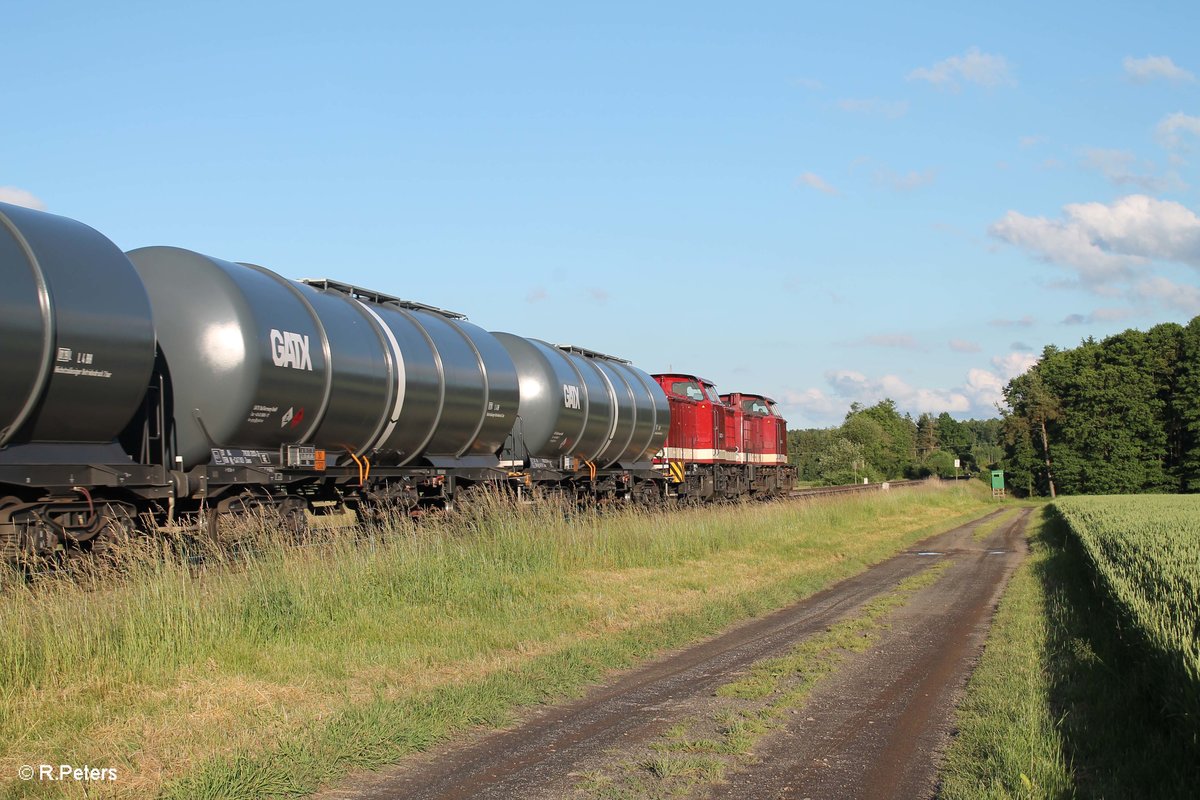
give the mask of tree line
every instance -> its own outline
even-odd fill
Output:
[[[915,421],[910,414],[900,414],[893,400],[885,399],[869,407],[854,403],[840,427],[827,429],[806,429],[790,431],[788,437],[790,462],[797,466],[799,480],[809,484],[832,485],[932,476],[951,477],[969,475],[985,471],[1003,458],[1001,419],[957,421],[946,412],[936,416],[922,413]]]
[[[958,421],[946,414],[901,415],[891,399],[867,407],[854,403],[839,428],[789,431],[789,455],[801,481],[813,484],[843,484],[930,476],[978,475],[985,479],[991,469],[1004,469],[1007,487],[1020,495],[1099,494],[1200,491],[1200,316],[1185,325],[1165,322],[1146,331],[1131,330],[1097,341],[1090,337],[1074,348],[1045,347],[1038,363],[1006,385],[1003,392],[1007,407],[998,408],[1000,419]]]
[[[1184,326],[1173,323],[1158,324],[1146,332],[1131,330],[1097,341],[1090,337],[1073,349],[1045,348],[1039,362],[1024,374],[1010,381],[1003,392],[1009,408],[1002,410],[1003,464],[1009,484],[1024,494],[1116,494],[1150,492],[1200,492],[1200,316]]]

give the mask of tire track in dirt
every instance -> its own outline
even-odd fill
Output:
[[[856,655],[839,675],[819,687],[796,720],[764,738],[754,750],[761,762],[733,775],[713,792],[714,797],[762,797],[921,796],[917,794],[858,795],[850,775],[858,764],[859,778],[879,765],[877,783],[932,786],[929,770],[906,767],[909,763],[929,761],[927,752],[944,738],[941,722],[928,734],[921,703],[947,707],[937,719],[950,719],[953,695],[938,687],[962,685],[982,641],[990,614],[1008,576],[1019,561],[1020,518],[984,543],[974,542],[972,532],[1001,511],[922,541],[904,552],[789,607],[736,626],[712,638],[626,672],[577,701],[534,711],[512,728],[450,743],[378,772],[353,776],[345,785],[316,795],[323,800],[514,798],[562,798],[577,793],[578,771],[619,760],[621,752],[643,747],[713,694],[714,690],[757,661],[782,654],[802,638],[821,631],[853,614],[858,608],[929,565],[928,551],[962,562],[896,612],[893,628],[877,650]],[[955,656],[937,658],[937,636],[973,643]],[[856,699],[846,703],[828,691],[835,683]],[[879,653],[888,651],[891,667],[870,666]],[[953,613],[928,616],[950,602]],[[846,682],[850,674],[860,674],[859,686]],[[818,778],[823,789],[806,790]],[[878,735],[889,726],[894,735]]]

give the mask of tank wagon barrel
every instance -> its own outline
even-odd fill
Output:
[[[263,266],[221,259],[177,247],[144,247],[127,253],[81,222],[0,203],[0,360],[0,557],[95,551],[119,530],[145,523],[210,531],[223,514],[254,508],[273,509],[300,526],[313,514],[348,508],[371,517],[384,505],[409,510],[449,503],[472,486],[492,485],[519,495],[545,490],[586,498],[655,501],[674,496],[719,496],[730,481],[710,469],[711,492],[696,491],[691,482],[704,468],[682,458],[675,437],[684,407],[668,386],[627,361],[589,349],[485,330],[457,313],[331,279],[290,280]],[[748,476],[748,492],[765,486]]]
[[[0,259],[4,264],[4,290],[0,304],[0,425],[0,446],[37,443],[45,453],[57,443],[106,445],[116,437],[139,404],[154,363],[154,333],[149,299],[133,267],[121,251],[102,235],[81,223],[28,209],[0,204]]]

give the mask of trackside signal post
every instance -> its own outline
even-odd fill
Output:
[[[1005,498],[1004,472],[1002,470],[991,470],[991,485],[993,498]]]

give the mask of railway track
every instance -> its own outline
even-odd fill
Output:
[[[874,491],[885,491],[895,488],[912,487],[926,482],[922,480],[900,480],[880,483],[841,485],[793,490],[785,497],[789,499],[830,495],[864,493]],[[52,559],[39,559],[28,562],[24,562],[20,571],[23,582],[33,578],[61,572],[62,564]],[[197,567],[203,565],[208,558],[200,551],[182,554],[184,559],[192,566]],[[255,547],[239,539],[225,543],[229,547],[244,548],[243,556],[254,552]],[[297,541],[288,543],[287,547],[303,547],[318,546],[327,542],[320,538],[316,541]],[[357,527],[352,524],[332,527],[349,529]],[[312,529],[314,533],[324,529],[325,525]],[[4,581],[0,581],[1,589]],[[185,550],[191,549],[185,546]]]
[[[877,483],[871,483],[809,488],[793,490],[788,496],[792,498],[801,497],[811,497],[825,495],[860,493],[874,491],[885,491],[895,488],[903,488],[923,484],[924,480],[899,480]]]

